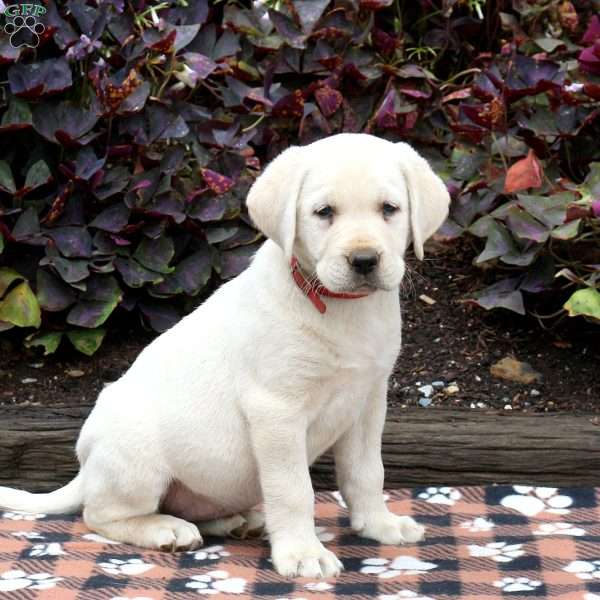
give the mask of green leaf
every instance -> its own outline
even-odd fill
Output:
[[[572,294],[568,301],[564,304],[564,308],[568,311],[569,316],[585,316],[593,318],[600,321],[600,292],[594,288],[587,288],[578,290]]]
[[[486,244],[484,251],[475,259],[477,264],[511,253],[516,253],[516,248],[513,239],[505,227],[497,222],[491,222],[488,227],[488,232]]]
[[[76,349],[86,355],[91,356],[96,352],[102,343],[106,333],[105,329],[95,329],[93,330],[74,330],[66,332],[68,338]]]
[[[154,240],[148,239],[142,240],[138,246],[133,256],[140,264],[149,269],[161,273],[171,273],[174,269],[168,266],[175,253],[173,241],[167,237],[162,237]]]
[[[571,239],[577,236],[579,232],[579,228],[582,220],[580,218],[560,226],[553,229],[551,233],[551,237],[556,239],[565,240]]]
[[[58,347],[62,338],[62,332],[49,332],[47,333],[36,333],[29,336],[25,339],[25,346],[29,348],[31,347],[40,346],[44,348],[44,355],[53,354]]]
[[[4,191],[13,195],[16,191],[16,187],[10,166],[6,161],[0,160],[0,190]]]
[[[2,298],[5,293],[13,282],[26,279],[16,271],[12,269],[8,268],[0,268],[0,298]]]
[[[32,116],[31,111],[27,102],[12,95],[7,111],[3,115],[0,125],[0,129],[10,130],[19,129],[32,125]]]
[[[5,246],[3,234],[0,231],[0,254],[2,254]]]
[[[39,327],[41,323],[41,311],[36,297],[27,282],[23,282],[11,290],[4,298],[0,305],[0,320],[8,322],[20,327]]]
[[[31,166],[27,173],[25,183],[25,188],[28,190],[33,190],[47,183],[52,177],[51,173],[45,161],[40,160]]]

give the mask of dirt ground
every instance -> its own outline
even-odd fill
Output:
[[[600,412],[600,329],[580,326],[577,336],[568,331],[545,332],[530,320],[504,311],[489,313],[459,301],[480,284],[470,262],[472,255],[468,248],[458,246],[432,254],[423,265],[412,263],[412,285],[405,284],[403,292],[403,350],[390,385],[390,411],[399,411],[408,406],[431,407],[441,405],[463,408],[498,408],[504,410]],[[36,351],[23,350],[8,338],[0,339],[0,404],[91,404],[105,383],[116,380],[129,366],[143,347],[152,339],[152,335],[139,329],[121,326],[110,331],[101,349],[91,358],[71,352],[66,345],[54,357],[43,357]],[[541,381],[526,385],[495,378],[490,373],[490,365],[509,355],[526,362],[543,377]],[[432,305],[420,299],[423,294],[435,301]]]

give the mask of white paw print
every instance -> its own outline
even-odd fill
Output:
[[[0,574],[0,592],[8,592],[26,588],[40,590],[53,588],[63,578],[53,577],[47,573],[26,574],[23,570],[11,570]]]
[[[32,540],[39,540],[44,539],[44,535],[31,531],[19,531],[15,532],[12,532],[12,535],[16,537],[21,537]]]
[[[44,518],[46,517],[46,514],[38,513],[30,513],[19,511],[7,511],[2,514],[3,518],[12,520],[17,521],[23,520],[28,521],[32,521]]]
[[[522,544],[508,544],[505,542],[492,542],[494,543],[489,543],[484,546],[472,545],[467,546],[471,557],[489,557],[498,562],[510,562],[516,558],[524,555],[525,553],[522,549]]]
[[[600,579],[600,560],[586,561],[577,560],[572,562],[563,569],[565,571],[573,574],[577,577],[585,580],[596,579]]]
[[[583,528],[567,523],[543,523],[538,526],[538,529],[533,531],[533,535],[555,535],[578,536],[582,536],[586,534],[586,532]]]
[[[558,494],[558,489],[556,488],[525,486],[512,486],[516,493],[505,497],[501,501],[501,505],[518,511],[527,516],[532,517],[542,512],[546,512],[556,514],[567,514],[571,511],[567,508],[573,504],[573,499],[569,496]]]
[[[378,596],[378,600],[401,600],[405,599],[418,600],[435,600],[432,598],[427,596],[423,596],[411,590],[402,590],[398,592],[393,594],[381,594]]]
[[[415,575],[422,574],[430,570],[437,568],[436,564],[419,560],[420,559],[410,556],[398,556],[391,563],[388,559],[382,558],[363,559],[362,564],[364,565],[360,570],[361,573],[370,574],[376,574],[379,578],[386,579],[395,577],[402,574],[411,575]]]
[[[140,559],[133,559],[123,560],[114,558],[110,558],[108,562],[100,563],[99,564],[103,571],[109,574],[116,575],[124,575],[133,576],[142,574],[154,568],[154,565],[146,563]]]
[[[332,495],[339,505],[339,506],[343,508],[347,508],[347,505],[342,496],[340,491],[335,491],[331,492]],[[384,503],[388,501],[390,497],[388,493],[384,493],[383,496]]]
[[[520,577],[516,578],[510,577],[503,577],[505,578],[493,582],[493,586],[500,588],[504,593],[533,591],[542,586],[542,582],[538,580],[532,580],[526,577]]]
[[[42,543],[34,545],[31,549],[29,553],[29,557],[56,556],[64,555],[67,553],[64,552],[60,543],[52,542],[54,543]]]
[[[200,594],[208,594],[212,595],[221,593],[242,594],[245,590],[246,580],[242,578],[230,578],[228,571],[217,570],[201,575],[192,576],[186,587],[193,589]]]
[[[318,539],[323,542],[329,542],[335,539],[335,534],[330,531],[325,527],[321,526],[315,526],[315,532]]]
[[[311,582],[304,585],[305,589],[306,589],[312,592],[322,592],[327,591],[333,588],[335,586],[323,581],[318,582]]]
[[[223,545],[216,545],[212,546],[206,547],[198,551],[191,551],[187,554],[192,554],[196,560],[218,560],[224,557],[229,557],[230,553],[224,549]]]
[[[462,497],[461,494],[457,489],[449,487],[428,487],[425,491],[418,494],[419,498],[424,500],[429,503],[436,504],[454,505],[456,501],[457,501]]]
[[[152,598],[144,596],[136,596],[132,597],[116,596],[118,597],[114,597],[110,600],[153,600]]]
[[[583,600],[600,600],[600,595],[592,593],[586,593],[583,598]]]
[[[460,524],[460,528],[465,529],[472,533],[487,532],[494,528],[495,524],[490,520],[482,517],[478,517],[472,520],[466,521]]]

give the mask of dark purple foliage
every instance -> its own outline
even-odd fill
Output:
[[[0,111],[0,280],[31,285],[30,302],[41,308],[41,332],[66,329],[72,344],[91,353],[103,339],[98,329],[109,319],[133,311],[149,326],[162,332],[221,281],[245,269],[261,237],[250,227],[243,202],[249,187],[266,162],[291,144],[304,144],[332,133],[365,131],[394,140],[407,140],[426,153],[446,180],[454,200],[452,212],[439,237],[448,240],[466,231],[483,239],[478,262],[511,269],[509,283],[501,281],[472,300],[485,308],[500,306],[522,313],[530,295],[551,288],[564,244],[576,241],[591,219],[600,217],[600,155],[597,148],[600,89],[600,20],[578,3],[516,2],[487,3],[483,14],[464,2],[395,3],[390,0],[291,0],[266,6],[237,2],[125,2],[121,0],[49,1],[39,48],[14,48],[0,39],[0,68],[6,83]],[[600,260],[586,245],[587,275]],[[16,317],[14,323],[0,322],[0,331],[26,322]],[[573,266],[579,246],[574,244],[568,254]]]

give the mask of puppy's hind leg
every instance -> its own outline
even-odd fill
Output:
[[[256,510],[250,510],[228,517],[211,520],[198,523],[198,528],[203,535],[209,535],[229,537],[237,539],[258,538],[262,536],[264,532],[265,524],[264,514],[260,511]]]
[[[110,462],[91,455],[86,464],[85,501],[83,516],[86,525],[94,531],[110,539],[142,547],[167,551],[177,551],[194,549],[202,545],[202,537],[196,525],[176,517],[157,513],[160,499],[166,485],[165,479],[158,474],[147,469],[141,470],[129,467],[118,473]]]

